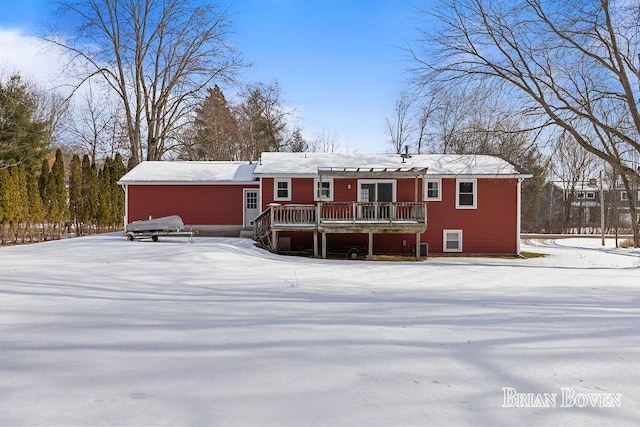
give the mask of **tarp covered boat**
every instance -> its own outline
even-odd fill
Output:
[[[135,221],[125,226],[125,234],[129,240],[133,240],[137,238],[151,237],[153,241],[157,241],[159,235],[187,235],[191,238],[195,234],[191,231],[184,231],[184,224],[182,218],[177,215],[172,215],[153,219]]]
[[[127,225],[124,232],[142,233],[157,232],[165,232],[180,231],[185,227],[182,218],[177,215],[172,215],[170,216],[160,217],[147,220],[143,220],[135,221]]]

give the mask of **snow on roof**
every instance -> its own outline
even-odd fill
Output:
[[[119,180],[119,184],[150,183],[164,182],[169,183],[201,183],[224,182],[249,182],[254,181],[253,173],[256,166],[255,163],[224,161],[146,161],[139,164]]]
[[[262,154],[261,159],[255,169],[255,175],[317,175],[318,168],[360,168],[364,169],[399,168],[428,168],[427,175],[523,175],[513,165],[498,157],[486,155],[450,155],[428,154],[412,155],[403,161],[402,156],[398,154],[354,154],[332,153],[273,153],[267,152]]]
[[[264,152],[259,162],[252,163],[227,161],[148,161],[142,162],[120,179],[119,184],[150,183],[196,183],[253,182],[256,175],[297,176],[302,175],[317,176],[319,168],[368,169],[393,169],[428,168],[427,175],[437,176],[442,175],[479,175],[524,176],[512,165],[499,157],[484,155],[445,155],[429,154],[413,155],[402,161],[402,156],[395,154],[353,154],[331,153],[278,153]]]

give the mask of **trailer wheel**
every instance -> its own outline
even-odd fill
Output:
[[[133,233],[127,233],[127,237],[129,241],[134,241],[135,237]]]
[[[357,248],[353,247],[349,249],[347,255],[348,253],[349,258],[353,259],[357,259],[359,254],[359,250]]]
[[[158,240],[158,236],[156,235],[152,235],[151,237],[153,242],[157,242]]]

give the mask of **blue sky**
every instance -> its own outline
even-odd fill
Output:
[[[232,22],[233,33],[231,39],[246,62],[253,64],[241,75],[241,80],[255,82],[279,82],[283,92],[283,100],[287,106],[296,110],[306,137],[312,139],[323,132],[334,135],[343,150],[359,152],[384,152],[390,150],[384,117],[392,115],[393,104],[399,92],[406,87],[408,58],[403,49],[416,36],[414,30],[420,19],[415,5],[424,6],[420,1],[395,0],[223,0],[218,3],[228,8],[228,15]],[[38,30],[43,23],[55,20],[54,8],[51,2],[42,0],[0,0],[0,29],[20,29],[24,35]],[[5,43],[0,48],[0,62],[5,58],[5,66],[12,67],[3,51],[13,48]]]

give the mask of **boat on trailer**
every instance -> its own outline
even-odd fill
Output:
[[[135,221],[125,226],[125,236],[132,241],[136,239],[147,238],[151,238],[154,242],[158,241],[159,236],[184,235],[189,236],[191,242],[194,232],[185,230],[184,222],[181,217],[177,215],[155,218],[151,218],[147,220],[143,220]]]

